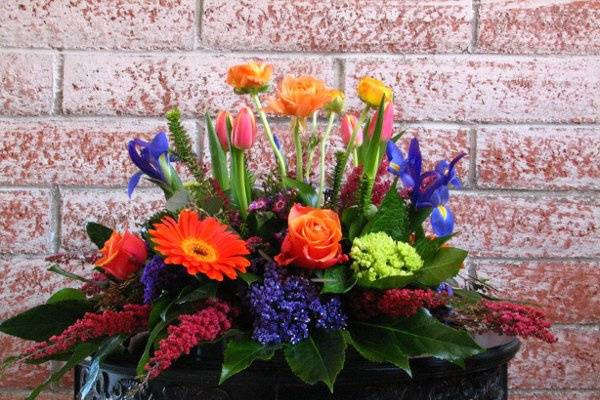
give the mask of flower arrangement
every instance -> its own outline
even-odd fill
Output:
[[[59,290],[45,303],[0,323],[1,332],[37,342],[24,353],[4,360],[3,368],[14,362],[38,363],[53,360],[66,360],[65,365],[32,393],[30,399],[88,356],[92,364],[81,398],[89,392],[103,360],[127,351],[138,359],[137,371],[141,384],[155,378],[196,347],[221,340],[224,349],[221,383],[251,365],[254,360],[269,360],[281,351],[292,372],[309,385],[322,381],[332,392],[336,377],[343,367],[347,348],[352,347],[368,361],[390,363],[410,374],[409,358],[426,354],[461,365],[463,360],[484,351],[471,335],[488,331],[511,336],[533,337],[549,342],[556,341],[542,312],[527,305],[510,303],[497,297],[495,291],[484,281],[460,272],[468,252],[448,244],[455,235],[453,214],[448,205],[451,187],[462,187],[455,167],[465,154],[438,162],[432,170],[425,169],[418,140],[413,138],[406,153],[396,144],[402,133],[394,133],[393,90],[371,76],[361,80],[356,90],[364,106],[359,116],[344,112],[345,95],[311,76],[284,77],[264,108],[260,97],[271,88],[272,67],[257,61],[229,68],[226,82],[254,107],[242,106],[235,117],[223,110],[214,120],[205,116],[211,161],[207,168],[196,158],[177,109],[167,113],[170,136],[161,131],[149,142],[135,138],[127,144],[131,160],[139,170],[128,182],[129,197],[143,177],[163,190],[167,206],[142,223],[139,232],[121,232],[90,221],[85,228],[99,251],[83,255],[61,254],[50,257],[51,269],[80,285]],[[245,158],[257,139],[256,113],[274,156],[276,170],[258,184]],[[266,114],[289,117],[296,160],[287,160],[280,139],[272,132]],[[344,149],[336,153],[334,171],[328,176],[325,156],[337,118]],[[91,265],[89,276],[78,276],[64,266],[77,260]],[[174,164],[186,167],[194,180],[183,183]],[[319,117],[326,117],[325,129],[319,128]],[[142,338],[143,346],[131,346]]]

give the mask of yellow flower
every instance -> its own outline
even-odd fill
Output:
[[[372,107],[378,107],[384,98],[386,102],[392,100],[393,96],[393,93],[391,88],[387,86],[381,81],[371,77],[364,77],[358,82],[357,89],[358,95],[362,101]]]
[[[343,113],[345,102],[345,96],[343,92],[339,90],[332,90],[330,94],[331,96],[331,101],[324,106],[325,110],[339,114]]]
[[[238,93],[262,92],[267,90],[271,79],[273,69],[272,65],[259,62],[252,61],[247,63],[233,66],[228,69],[226,82]]]

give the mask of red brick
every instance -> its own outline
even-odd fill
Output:
[[[509,395],[509,400],[600,400],[600,391],[556,391],[551,392],[543,391],[511,391]]]
[[[137,170],[130,160],[127,151],[127,142],[137,136],[148,140],[157,131],[166,129],[166,123],[143,120],[116,120],[107,122],[102,120],[76,121],[56,121],[24,122],[22,121],[0,121],[0,154],[4,154],[0,162],[0,183],[24,185],[29,184],[42,184],[114,186],[125,186],[129,178]],[[185,123],[189,133],[193,135],[195,131],[195,123]]]
[[[203,45],[229,50],[321,51],[392,52],[461,52],[467,50],[471,35],[472,6],[470,1],[407,2],[353,1],[328,3],[317,1],[286,2],[270,0],[258,2],[246,1],[209,0],[204,2],[204,16],[202,26]]]
[[[452,242],[469,250],[471,255],[486,257],[596,257],[600,255],[600,201],[596,198],[588,198],[583,196],[561,197],[556,196],[510,195],[464,193],[454,193],[450,200],[452,209],[455,213],[456,229],[461,234]]]
[[[62,248],[71,251],[76,250],[93,249],[94,245],[89,240],[85,232],[85,223],[91,221],[100,223],[120,231],[127,229],[133,232],[137,232],[141,224],[151,215],[164,209],[164,196],[159,189],[138,190],[130,201],[128,198],[125,189],[117,191],[113,190],[82,190],[72,189],[63,191],[62,198],[63,205],[62,220]]]
[[[46,54],[0,52],[0,108],[0,114],[9,115],[31,115],[48,114],[52,111],[53,95],[52,90],[53,84],[52,55]]]
[[[600,374],[600,360],[598,356],[598,349],[600,345],[600,331],[598,327],[558,327],[554,328],[559,340],[556,344],[547,344],[541,341],[531,340],[526,342],[510,366],[510,385],[515,388],[530,389],[544,388],[549,389],[600,389],[600,382],[598,378]]]
[[[65,56],[65,67],[63,103],[64,111],[69,114],[130,115],[161,115],[177,104],[184,114],[200,114],[207,110],[231,109],[241,104],[245,99],[234,94],[232,90],[225,82],[227,68],[231,65],[246,61],[246,59],[200,54],[174,54],[167,56],[147,56],[112,54],[70,54]],[[275,65],[275,77],[285,74],[313,74],[326,80],[331,85],[335,84],[333,60],[314,57],[301,56],[267,60]]]
[[[501,291],[500,297],[530,302],[539,307],[554,321],[564,323],[600,323],[600,267],[600,262],[568,261],[497,261],[475,260],[478,276],[482,278],[490,278],[490,283]]]
[[[107,0],[99,2],[52,2],[37,0],[29,0],[24,2],[8,1],[0,5],[0,11],[4,22],[0,28],[0,42],[8,46],[19,47],[39,47],[84,49],[88,48],[103,49],[189,49],[193,47],[195,0],[170,0],[158,2],[149,2],[141,0],[122,1],[118,0]]]
[[[57,392],[46,390],[40,394],[37,398],[37,400],[73,400],[73,393],[65,391]],[[5,400],[21,400],[25,399],[29,395],[30,391],[12,390],[4,390],[0,387],[0,399]]]
[[[480,55],[482,56],[408,56],[404,58],[364,58],[349,60],[346,65],[346,91],[353,107],[360,107],[354,94],[357,81],[366,74],[382,79],[394,89],[398,118],[408,121],[472,121],[497,122],[600,122],[600,104],[597,100],[600,77],[597,72],[600,68],[600,58],[541,58],[537,57],[513,58]]]
[[[20,253],[43,254],[50,250],[50,219],[49,215],[51,202],[51,197],[49,191],[43,190],[31,190],[19,189],[13,190],[5,189],[0,191],[0,253],[16,254]]]
[[[0,379],[0,388],[30,389],[34,388],[45,380],[50,375],[50,365],[49,363],[36,366],[23,363],[18,363],[8,368]],[[20,354],[26,351],[33,342],[29,342],[0,333],[0,353],[2,357],[7,356]],[[0,395],[0,399],[5,398]]]
[[[477,48],[479,52],[518,53],[552,53],[581,54],[600,54],[600,48],[600,1],[596,0],[572,1],[543,1],[539,0],[526,2],[514,0],[504,0],[500,1],[482,1],[479,10],[479,31]]]
[[[594,128],[564,127],[524,127],[489,127],[478,129],[477,162],[478,185],[487,188],[559,189],[600,189],[600,170],[589,167],[595,164],[600,157],[600,129]]]

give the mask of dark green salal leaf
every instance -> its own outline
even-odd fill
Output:
[[[120,347],[127,337],[126,335],[119,335],[105,339],[100,345],[90,363],[87,373],[84,385],[81,387],[79,395],[81,399],[85,399],[95,383],[100,371],[100,365],[102,361]]]
[[[409,236],[411,232],[410,227],[408,211],[405,201],[397,194],[396,184],[394,184],[387,193],[377,212],[365,227],[362,233],[363,235],[368,233],[377,232],[384,232],[395,240],[404,242],[408,241]]]
[[[427,208],[418,209],[410,208],[409,214],[410,232],[414,232],[417,240],[419,240],[425,237],[425,232],[423,228],[423,224],[430,215],[433,209]]]
[[[165,320],[167,315],[177,307],[175,306],[179,306],[205,299],[211,298],[216,296],[217,287],[215,282],[207,282],[202,284],[197,288],[185,287],[179,294],[176,299],[164,308],[160,315],[163,320]]]
[[[72,300],[73,301],[77,301],[86,302],[86,296],[81,290],[72,288],[63,288],[55,293],[47,300],[46,304],[54,304],[59,302]]]
[[[227,344],[224,353],[224,359],[219,384],[221,384],[234,375],[242,371],[248,367],[256,360],[270,360],[274,354],[275,348],[263,345],[255,341],[248,336],[245,335],[237,339],[230,340]]]
[[[245,282],[248,286],[255,282],[259,281],[260,277],[256,274],[247,272],[248,273],[240,273],[238,274],[238,278]]]
[[[81,317],[87,312],[93,311],[93,305],[88,302],[68,300],[50,304],[45,304],[37,306],[0,323],[0,332],[28,340],[39,341],[43,341],[54,335],[59,334]]]
[[[418,240],[415,244],[415,249],[424,262],[427,263],[433,259],[436,255],[441,246],[450,240],[455,234],[445,236],[441,237],[436,237],[432,239],[425,237]]]
[[[402,288],[408,285],[416,280],[416,276],[414,275],[399,275],[382,278],[373,281],[369,281],[365,279],[361,279],[358,281],[358,285],[365,288],[384,290],[396,288]]]
[[[33,390],[27,398],[27,400],[33,400],[46,388],[51,384],[58,383],[63,376],[73,368],[92,354],[98,349],[98,343],[82,343],[75,347],[70,357],[62,367],[51,375],[48,379]]]
[[[333,392],[333,387],[338,374],[342,370],[345,359],[346,344],[341,331],[329,331],[317,330],[307,339],[294,345],[287,345],[284,351],[285,357],[290,368],[300,379],[309,384],[314,384],[320,381],[326,384],[330,391]]]
[[[383,337],[392,338],[402,352],[412,357],[427,355],[457,363],[484,350],[471,338],[466,331],[454,329],[440,322],[427,311],[422,309],[414,317],[377,322],[353,322],[351,329],[358,328],[372,330],[374,335],[378,334]]]
[[[423,266],[418,272],[418,282],[423,285],[430,286],[434,286],[438,285],[442,282],[457,275],[468,253],[467,251],[461,249],[449,247],[446,247],[439,249],[434,258]]]
[[[288,177],[284,177],[283,180],[284,185],[288,188],[297,189],[300,199],[304,205],[315,207],[318,199],[318,196],[314,187],[307,183],[298,181],[294,179]]]
[[[353,346],[361,356],[369,361],[379,363],[388,362],[405,371],[411,376],[411,372],[409,362],[409,357],[396,342],[394,333],[359,325],[352,325],[350,331],[346,331],[344,335],[347,342]]]
[[[105,226],[98,223],[92,222],[88,222],[86,225],[86,231],[91,241],[100,249],[102,249],[106,241],[109,239],[113,232],[113,230]]]
[[[155,343],[159,338],[161,334],[165,331],[168,325],[178,317],[178,313],[170,313],[169,315],[165,315],[163,319],[156,323],[150,332],[143,352],[138,362],[136,369],[136,374],[141,377],[145,374],[145,367],[148,362],[150,358],[150,354]]]
[[[319,271],[318,277],[320,278],[317,281],[323,282],[321,293],[332,293],[337,294],[346,293],[354,287],[356,283],[356,279],[350,267],[346,265],[338,265],[322,271]]]
[[[227,157],[221,145],[217,135],[212,121],[208,113],[205,116],[209,141],[209,150],[211,158],[211,163],[213,176],[217,181],[223,190],[229,190],[230,184],[227,163]]]
[[[164,310],[172,304],[172,300],[167,294],[163,294],[153,302],[151,311],[149,315],[148,325],[151,330],[158,322],[162,320],[161,316]]]
[[[284,221],[278,218],[274,212],[270,211],[256,211],[248,215],[247,222],[251,231],[257,236],[264,238],[268,238],[272,237],[274,233],[281,231],[285,226]]]
[[[362,213],[358,206],[354,206],[344,210],[342,214],[342,222],[347,232],[346,237],[351,241],[355,238],[360,235],[368,221]]]

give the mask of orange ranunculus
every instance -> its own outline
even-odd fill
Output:
[[[291,264],[310,269],[326,269],[338,263],[347,261],[347,256],[343,254],[341,245],[342,235],[340,221],[337,213],[331,210],[313,208],[295,204],[290,211],[288,219],[288,233],[283,242],[280,254],[275,257],[275,261],[282,266]]]
[[[102,257],[96,261],[96,265],[111,275],[119,279],[124,280],[130,277],[142,267],[147,257],[147,251],[145,242],[136,235],[126,232],[122,234],[114,231],[101,250]]]
[[[233,66],[228,69],[226,82],[231,86],[239,93],[259,92],[267,89],[271,79],[273,69],[272,65],[259,62],[252,61],[247,63]]]
[[[271,99],[264,111],[276,114],[304,118],[313,114],[313,112],[321,108],[332,101],[336,92],[326,86],[323,81],[310,76],[303,76],[297,77],[285,76],[282,80],[277,92],[277,96]]]

